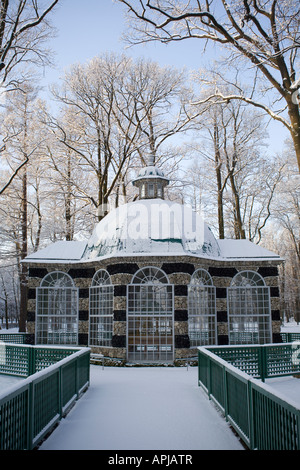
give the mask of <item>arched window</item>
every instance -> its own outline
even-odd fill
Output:
[[[133,361],[149,361],[154,362],[169,361],[173,360],[173,353],[174,349],[173,342],[173,285],[170,285],[167,275],[160,269],[152,266],[143,268],[136,273],[127,289],[127,310],[128,316],[127,327],[128,349],[128,360]]]
[[[45,276],[37,290],[36,323],[36,344],[68,344],[77,345],[78,341],[78,289],[76,288],[72,279],[68,274],[62,272],[56,271]]]
[[[239,273],[234,277],[228,290],[228,306],[229,344],[263,344],[271,342],[271,320],[270,297],[270,290],[265,284],[264,280],[258,273],[251,271],[244,271]]]
[[[235,286],[240,287],[246,286],[245,287],[265,286],[265,284],[264,280],[257,272],[249,271],[243,271],[239,273],[232,279],[231,286],[231,287]]]
[[[92,282],[92,287],[108,285],[111,285],[111,282],[110,277],[107,271],[103,269],[101,269],[97,271],[93,277]]]
[[[211,345],[217,343],[216,332],[216,299],[215,290],[210,274],[206,271],[202,269],[198,269],[194,273],[188,288],[188,326],[190,342],[191,346]]]
[[[89,346],[103,346],[110,347],[111,345],[113,329],[113,286],[111,283],[110,277],[106,270],[101,269],[94,275],[90,289],[89,322]]]
[[[70,287],[74,287],[74,283],[71,277],[67,274],[62,272],[57,271],[55,272],[49,273],[49,274],[45,276],[41,282],[41,287],[63,287],[61,288]]]
[[[139,270],[134,276],[132,280],[131,284],[159,284],[163,283],[164,284],[168,284],[169,282],[167,275],[159,268],[155,267],[147,267]]]

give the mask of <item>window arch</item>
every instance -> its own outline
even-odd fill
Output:
[[[229,344],[262,344],[271,342],[271,319],[270,296],[270,289],[266,286],[263,278],[256,271],[242,271],[233,278],[228,293],[228,314]]]
[[[101,269],[97,271],[93,277],[92,282],[92,287],[98,286],[109,285],[111,284],[111,280],[109,275],[107,271],[103,269]]]
[[[128,360],[137,361],[166,361],[173,360],[174,343],[173,336],[173,302],[174,296],[173,285],[170,284],[167,275],[159,268],[151,266],[140,269],[133,277],[131,284],[127,286],[127,311],[128,315],[127,328],[127,333],[128,343],[127,348]]]
[[[58,271],[56,271],[48,274],[42,279],[40,287],[74,287],[74,283],[72,278],[71,277],[71,276],[66,273]]]
[[[251,271],[243,271],[235,275],[231,282],[231,286],[234,287],[243,287],[241,286],[248,287],[261,286],[265,286],[265,282],[261,275],[260,276],[257,272]]]
[[[59,271],[55,271],[46,275],[41,282],[40,287],[37,288],[36,324],[36,344],[67,344],[78,345],[78,289],[76,288],[72,279],[68,274]]]
[[[150,266],[150,267],[141,268],[141,269],[136,272],[131,282],[131,284],[158,284],[162,283],[165,284],[169,284],[169,280],[167,276],[164,271],[159,268]]]
[[[210,275],[205,269],[199,269],[194,272],[188,287],[188,328],[190,341],[190,345],[195,347],[196,346],[216,344],[217,340],[216,321],[216,290]]]
[[[113,286],[109,275],[107,271],[103,269],[99,269],[95,274],[91,282],[89,301],[89,346],[99,346],[112,347],[113,322]]]
[[[190,285],[212,286],[214,284],[210,275],[206,270],[202,269],[197,269],[193,274],[190,283]]]

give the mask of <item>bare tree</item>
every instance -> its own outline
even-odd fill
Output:
[[[217,225],[213,221],[213,226],[218,225],[219,238],[225,238],[225,233],[237,239],[248,239],[257,243],[261,241],[263,231],[271,215],[271,206],[277,186],[281,179],[284,163],[271,162],[264,154],[265,122],[256,110],[249,110],[247,105],[241,102],[232,101],[226,104],[217,104],[211,107],[200,120],[201,130],[201,143],[192,143],[191,148],[200,161],[198,170],[193,167],[192,172],[198,172],[200,181],[202,181],[206,212],[210,206],[215,220],[217,215]]]
[[[27,308],[27,267],[20,262],[28,255],[28,214],[29,178],[28,167],[26,164],[15,178],[7,193],[2,198],[0,212],[4,220],[9,221],[12,226],[8,225],[7,230],[10,241],[14,242],[15,248],[15,256],[17,261],[20,284],[20,322],[19,327],[20,331],[25,331]],[[5,118],[2,126],[10,137],[7,140],[6,148],[3,154],[8,170],[16,165],[19,166],[19,162],[28,160],[29,155],[36,155],[40,142],[39,128],[36,124],[34,117],[36,113],[36,89],[27,85],[24,91],[16,91],[10,93],[9,104]],[[16,218],[12,224],[12,217]],[[8,238],[5,245],[8,245]]]
[[[15,70],[17,66],[25,62],[29,62],[41,65],[49,62],[49,51],[45,50],[44,46],[49,37],[49,32],[50,28],[48,20],[48,16],[57,4],[59,0],[19,0],[15,1],[9,0],[1,0],[0,5],[0,81],[3,86],[4,82],[9,87],[15,87],[19,85],[19,81],[21,77],[17,77]]]
[[[297,260],[299,269],[300,269],[300,182],[299,175],[297,174],[293,165],[289,165],[286,169],[283,180],[280,186],[280,190],[277,199],[276,210],[274,214],[275,216],[287,233],[294,250],[294,255]]]
[[[251,96],[246,96],[242,93],[226,96],[217,92],[207,99],[216,98],[221,100],[236,99],[242,100],[262,110],[274,119],[282,123],[291,134],[300,172],[300,117],[298,95],[300,84],[300,78],[296,76],[297,56],[300,44],[299,19],[300,8],[298,0],[268,0],[264,1],[234,0],[229,1],[223,0],[192,0],[185,2],[174,0],[117,0],[126,6],[130,21],[130,35],[126,39],[132,44],[148,41],[159,41],[166,43],[194,38],[202,40],[204,48],[208,42],[216,43],[229,52],[230,59],[238,58],[241,66],[241,59],[255,69],[266,84],[265,93],[269,98],[269,102],[261,98],[258,102]]]
[[[50,52],[46,45],[53,30],[49,23],[48,18],[50,13],[58,3],[59,0],[0,0],[0,105],[4,103],[7,92],[22,89],[26,91],[26,87],[30,81],[33,71],[28,69],[29,64],[36,66],[42,66],[50,63]],[[0,188],[0,195],[4,193],[18,174],[22,171],[29,161],[30,155],[28,153],[16,166],[12,167],[10,173]],[[10,136],[2,135],[2,142],[0,145],[0,157],[6,147],[7,140]]]
[[[276,192],[275,200],[275,204],[272,211],[273,225],[271,225],[270,236],[271,240],[270,249],[275,249],[285,260],[285,264],[280,268],[281,288],[282,295],[283,309],[288,320],[292,316],[299,324],[300,320],[300,289],[299,285],[300,269],[300,184],[298,171],[296,165],[292,163],[290,157],[291,148],[285,149],[285,153],[280,156],[280,161],[286,163],[284,168],[282,181],[280,182]]]
[[[53,242],[60,239],[73,240],[75,235],[87,235],[93,225],[95,216],[94,211],[91,211],[91,202],[89,198],[90,188],[94,185],[91,176],[92,171],[87,170],[86,166],[81,164],[80,158],[78,154],[63,143],[59,142],[56,133],[47,140],[47,148],[45,154],[45,158],[43,178],[46,186],[47,201],[43,205],[45,223],[47,227],[47,239]],[[70,121],[63,120],[63,126],[66,132],[73,132],[77,135],[66,134],[67,142],[71,144],[75,142],[78,135],[74,126],[70,125]]]
[[[53,95],[63,106],[63,114],[57,118],[48,116],[48,123],[60,143],[65,147],[65,152],[71,152],[76,156],[78,168],[93,176],[94,181],[90,181],[90,185],[77,184],[73,181],[79,195],[89,200],[95,210],[107,204],[109,195],[114,185],[109,182],[108,175],[112,172],[114,158],[116,158],[116,140],[117,136],[114,116],[115,96],[119,74],[126,68],[126,63],[117,61],[113,63],[102,59],[95,59],[86,65],[75,65],[66,73],[62,87],[53,87]],[[116,172],[120,172],[124,161],[124,157]],[[115,175],[114,182],[119,176]],[[123,143],[126,145],[126,138]]]
[[[175,135],[187,129],[192,121],[184,95],[186,88],[183,73],[169,68],[161,68],[157,64],[143,60],[135,62],[126,56],[117,56],[109,55],[95,58],[85,65],[74,65],[66,75],[62,87],[53,88],[55,98],[63,105],[65,115],[54,118],[48,115],[48,123],[60,143],[65,146],[66,152],[71,151],[76,156],[77,166],[91,178],[88,185],[77,184],[73,178],[72,183],[79,197],[88,199],[96,210],[107,206],[119,185],[123,185],[124,194],[125,175],[129,169],[129,162],[139,158],[146,164],[148,154],[155,155],[158,160],[166,150],[166,143]],[[102,211],[99,215],[99,219],[106,214]]]

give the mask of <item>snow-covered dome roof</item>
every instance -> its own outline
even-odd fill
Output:
[[[136,181],[140,179],[158,178],[163,179],[168,181],[168,178],[165,177],[163,171],[156,167],[157,166],[150,165],[149,166],[143,167],[139,172],[135,180]]]
[[[148,158],[148,165],[141,169],[133,184],[140,189],[139,200],[121,206],[113,210],[100,221],[95,228],[91,237],[87,242],[61,241],[28,256],[22,261],[32,263],[85,262],[112,256],[116,256],[175,255],[192,255],[205,258],[238,259],[268,259],[281,258],[279,256],[246,240],[216,240],[212,232],[203,219],[188,206],[164,200],[164,188],[169,181],[155,165],[155,157],[152,153]]]
[[[146,200],[140,200],[123,205],[113,210],[98,223],[88,243],[84,258],[88,260],[114,255],[119,256],[127,256],[133,254],[149,255],[190,254],[207,257],[220,257],[220,252],[218,244],[212,232],[199,215],[188,206],[160,199],[150,199]]]

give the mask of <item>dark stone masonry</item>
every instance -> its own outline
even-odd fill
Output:
[[[196,356],[196,349],[190,348],[190,342],[188,334],[182,334],[182,325],[188,332],[188,287],[192,274],[196,269],[203,268],[211,274],[216,291],[217,344],[222,345],[228,344],[228,329],[227,290],[234,276],[239,272],[246,270],[254,271],[264,275],[266,285],[270,287],[271,321],[273,342],[281,342],[280,331],[280,309],[277,265],[271,265],[277,261],[255,261],[249,262],[235,261],[235,267],[224,267],[222,262],[194,259],[189,262],[175,262],[171,259],[169,263],[165,255],[163,262],[161,258],[147,256],[147,265],[158,267],[175,280],[174,287],[174,359]],[[114,299],[113,322],[124,325],[121,331],[126,332],[126,323],[127,319],[126,304],[127,286],[136,272],[146,265],[145,261],[142,257],[138,262],[131,262],[125,259],[122,264],[116,259],[114,264],[111,258],[108,263],[96,261],[94,267],[70,267],[66,264],[53,266],[53,263],[47,266],[30,268],[29,275],[27,330],[34,335],[35,330],[36,290],[45,275],[55,270],[69,273],[79,291],[79,311],[78,346],[89,346],[89,287],[92,282],[93,275],[100,269],[108,270],[114,283]],[[120,359],[126,359],[127,338],[125,334],[113,334],[111,347],[92,347],[92,351]]]

